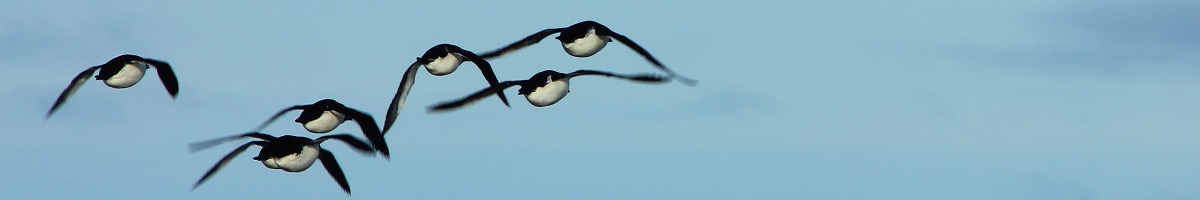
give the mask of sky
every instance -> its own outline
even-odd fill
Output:
[[[0,114],[6,140],[0,151],[0,198],[9,199],[343,199],[1100,199],[1200,199],[1200,92],[1200,12],[1200,2],[1179,0],[1107,1],[1018,0],[1014,1],[770,1],[742,2],[670,1],[374,2],[206,1],[202,2],[127,1],[97,2],[55,1],[5,1],[0,11],[0,102],[8,109]],[[395,128],[386,136],[392,159],[358,154],[340,142],[321,145],[336,154],[354,193],[348,197],[319,165],[299,174],[268,169],[251,159],[259,148],[252,147],[197,189],[191,184],[242,140],[192,153],[187,144],[249,131],[281,109],[330,97],[382,120],[406,66],[431,46],[447,42],[478,53],[494,50],[542,29],[564,27],[585,20],[597,21],[637,42],[674,71],[700,81],[694,88],[680,83],[644,84],[600,77],[573,78],[570,96],[550,107],[533,107],[509,88],[510,109],[493,97],[450,113],[428,113],[426,106],[463,97],[488,85],[470,62],[448,76],[419,75]],[[567,56],[555,40],[548,39],[513,54],[489,60],[500,80],[521,80],[547,68],[564,72],[586,69],[632,74],[661,72],[622,44],[614,43],[588,59]],[[92,79],[49,120],[43,116],[73,76],[85,69],[125,53],[169,61],[180,80],[180,96],[172,101],[153,72],[132,88],[114,90]],[[293,111],[263,131],[270,134],[317,137],[290,120],[299,114]],[[334,131],[360,135],[356,124],[349,123]]]

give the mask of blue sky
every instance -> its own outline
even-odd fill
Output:
[[[579,77],[572,82],[571,94],[553,107],[533,108],[510,89],[511,109],[492,98],[450,113],[425,113],[425,106],[462,97],[487,85],[471,63],[443,78],[420,73],[396,128],[387,136],[393,154],[391,160],[358,155],[339,142],[322,145],[336,153],[354,192],[349,198],[462,199],[1196,199],[1200,182],[1200,104],[1200,78],[1200,3],[1192,1],[864,1],[766,1],[753,3],[673,1],[394,2],[320,3],[123,1],[119,2],[9,1],[0,10],[0,103],[8,107],[0,123],[8,132],[0,156],[0,196],[9,199],[154,199],[347,198],[319,165],[301,174],[269,170],[244,153],[194,192],[190,186],[236,143],[190,154],[186,144],[248,131],[280,109],[329,97],[382,119],[405,67],[432,45],[449,43],[483,53],[544,29],[593,19],[633,39],[674,70],[702,82],[694,88],[677,83],[646,85],[598,77]],[[553,40],[548,40],[491,62],[500,80],[524,79],[541,70],[595,69],[621,73],[659,72],[632,51],[617,42],[591,58],[568,57]],[[153,75],[132,88],[116,90],[92,80],[48,121],[42,117],[73,75],[125,52],[171,62],[182,86],[177,100],[171,100]],[[264,132],[316,137],[290,121],[295,112],[274,123]],[[337,132],[357,132],[356,125],[346,125]]]

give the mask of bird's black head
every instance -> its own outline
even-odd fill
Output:
[[[425,52],[422,56],[417,58],[417,62],[423,64],[427,64],[431,62],[436,59],[448,56],[451,52],[450,49],[458,47],[451,44],[439,44],[432,47]]]
[[[141,57],[136,55],[129,54],[125,54],[114,58],[107,62],[105,65],[122,65],[130,63],[132,61],[139,60],[143,60],[145,59]]]
[[[529,79],[528,80],[530,81],[542,83],[547,83],[551,81],[560,79],[566,76],[567,75],[553,70],[544,70],[534,75]]]
[[[111,59],[100,67],[99,73],[94,77],[98,80],[105,80],[117,74],[125,65],[138,60],[144,60],[144,58],[134,55],[129,54],[125,54]]]
[[[335,100],[331,99],[323,99],[313,104],[313,105],[320,108],[327,109],[331,107],[339,106],[343,105],[341,104]]]
[[[289,135],[285,135],[272,140],[267,141],[267,145],[263,146],[258,156],[254,157],[253,160],[261,161],[272,158],[276,158],[294,154],[301,152],[303,146],[310,144],[313,140],[309,138]]]
[[[303,124],[308,122],[314,120],[318,119],[323,113],[325,111],[338,109],[344,105],[332,99],[323,99],[315,103],[305,107],[302,111],[299,117],[296,118],[295,122]]]
[[[532,76],[526,83],[522,84],[520,89],[518,89],[518,95],[526,95],[534,91],[536,88],[544,86],[550,82],[564,78],[567,75],[553,70],[544,70]]]
[[[554,38],[558,40],[566,43],[573,42],[577,39],[582,38],[586,36],[589,30],[596,28],[603,27],[598,23],[590,20],[577,23],[570,26],[561,31],[559,35]]]

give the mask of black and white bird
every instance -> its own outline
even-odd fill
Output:
[[[333,130],[347,120],[353,120],[359,125],[364,135],[370,143],[372,147],[380,152],[384,158],[389,158],[390,154],[382,133],[372,116],[364,112],[351,108],[347,107],[333,99],[323,99],[313,104],[303,105],[296,105],[282,110],[253,130],[255,132],[263,130],[272,122],[284,114],[292,110],[303,110],[294,122],[301,124],[308,131],[312,133],[327,133]]]
[[[167,62],[153,59],[145,58],[135,55],[125,54],[114,58],[102,65],[90,67],[79,74],[72,80],[70,84],[60,95],[54,104],[46,115],[47,119],[70,98],[89,78],[89,77],[99,69],[99,72],[94,79],[101,80],[109,87],[120,89],[131,87],[140,81],[145,74],[147,69],[152,66],[155,68],[160,79],[166,88],[170,96],[174,99],[178,92],[178,83],[175,75],[170,66]]]
[[[447,75],[453,72],[465,61],[472,61],[480,70],[485,78],[492,87],[499,83],[489,63],[479,56],[472,52],[451,44],[438,44],[428,50],[420,57],[416,58],[416,61],[409,66],[403,76],[397,92],[390,105],[385,118],[383,129],[384,134],[391,128],[402,109],[411,87],[414,83],[416,73],[421,66],[425,67],[426,71],[435,76],[442,76]],[[496,94],[505,105],[509,106],[507,99],[501,92]]]
[[[323,136],[314,140],[306,137],[287,135],[276,137],[267,134],[256,132],[252,132],[243,134],[190,144],[189,149],[193,152],[202,150],[230,141],[248,137],[259,139],[261,141],[252,141],[241,145],[225,156],[209,170],[194,184],[193,189],[198,187],[235,157],[252,145],[256,145],[261,147],[259,154],[252,159],[262,162],[265,167],[272,169],[279,169],[284,171],[298,173],[306,170],[310,167],[319,159],[324,167],[346,193],[350,195],[351,191],[348,182],[340,166],[339,166],[332,152],[320,147],[321,143],[329,139],[333,139],[343,141],[361,153],[368,154],[373,154],[374,150],[367,144],[359,139],[347,134],[338,134]]]
[[[539,107],[543,107],[555,104],[562,99],[569,93],[569,80],[574,77],[586,75],[594,75],[625,79],[638,82],[651,83],[659,83],[667,81],[668,78],[651,74],[627,75],[616,74],[607,72],[591,70],[579,70],[566,74],[551,70],[546,70],[536,74],[527,80],[505,81],[496,86],[489,87],[461,99],[443,103],[430,107],[430,111],[444,111],[468,105],[488,96],[493,93],[501,92],[505,89],[512,86],[520,86],[517,94],[524,95],[528,102],[534,106]]]
[[[502,48],[488,53],[481,54],[481,58],[488,59],[508,54],[537,43],[549,35],[556,33],[560,33],[555,39],[560,41],[564,50],[571,56],[580,57],[588,57],[593,55],[604,48],[606,44],[614,39],[624,44],[635,51],[649,61],[656,67],[662,70],[675,79],[687,85],[695,85],[697,81],[687,78],[681,76],[669,69],[651,55],[650,53],[627,37],[615,32],[603,25],[594,21],[584,21],[564,28],[552,28],[543,30]]]

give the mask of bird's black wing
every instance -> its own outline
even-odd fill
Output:
[[[257,132],[261,131],[266,128],[269,124],[281,116],[289,111],[294,110],[302,110],[312,106],[313,105],[296,105],[291,107],[284,109],[280,111],[264,122],[259,126],[252,130],[252,132]]]
[[[552,34],[560,32],[566,28],[553,28],[551,29],[546,29],[513,43],[498,50],[482,54],[481,57],[487,59],[497,57],[508,54],[515,51],[539,42],[546,37]]]
[[[508,81],[502,82],[497,85],[486,88],[468,96],[458,100],[448,102],[444,102],[430,107],[430,112],[437,111],[446,111],[460,107],[468,105],[484,98],[494,93],[498,93],[509,87],[523,84],[529,80],[522,80],[520,81]]]
[[[240,139],[246,137],[251,137],[259,139],[266,141],[271,141],[277,138],[276,137],[266,134],[258,132],[250,132],[241,134],[219,138],[209,140],[195,143],[189,144],[189,152],[195,152],[213,147],[220,144],[234,140]]]
[[[403,76],[397,92],[392,100],[385,117],[384,125],[381,133],[384,134],[391,128],[403,107],[411,87],[414,83],[416,74],[421,64],[420,62],[415,62],[409,66]]]
[[[225,156],[201,177],[193,186],[193,190],[199,186],[219,170],[231,160],[252,145],[264,146],[268,143],[264,141],[254,141],[242,145],[235,149],[231,152]]]
[[[155,68],[160,79],[163,83],[169,94],[172,98],[176,97],[179,89],[178,82],[175,74],[172,69],[168,63],[163,61],[152,59],[146,59],[142,60]]]
[[[334,139],[339,140],[349,145],[361,153],[366,154],[372,154],[376,151],[372,147],[365,142],[348,134],[337,134],[335,135],[329,135],[320,137],[314,140],[312,143],[321,143],[329,139]]]
[[[572,77],[584,75],[596,75],[617,78],[625,79],[638,82],[655,83],[664,82],[668,80],[668,78],[651,74],[624,75],[601,71],[591,70],[578,70],[565,75],[568,77]]]
[[[381,131],[380,130],[373,117],[368,114],[352,108],[342,106],[334,107],[335,111],[343,113],[351,120],[355,121],[360,127],[365,137],[366,137],[372,146],[382,154],[384,158],[389,158],[390,154],[388,147]]]
[[[102,67],[100,66],[95,66],[87,69],[82,72],[75,77],[64,91],[60,95],[50,110],[46,113],[46,119],[48,119],[57,109],[63,105],[69,97],[73,96],[76,91],[86,82],[94,72]]]
[[[492,69],[490,63],[483,58],[477,55],[470,51],[451,45],[450,51],[453,52],[458,53],[462,55],[479,67],[485,78],[488,82],[490,86],[497,86],[499,82]],[[501,92],[497,92],[496,94],[500,100],[504,103],[506,107],[511,107],[505,95]]]
[[[341,188],[349,195],[351,192],[348,182],[342,170],[336,160],[333,154],[327,150],[322,148],[320,152],[318,157],[324,167],[328,172],[338,183]]]
[[[632,40],[605,27],[597,24],[597,32],[606,35],[624,44],[642,56],[649,61],[656,67],[665,72],[673,78],[675,78],[686,85],[693,86],[698,82],[696,81],[679,75],[665,66],[655,58],[646,50]]]

